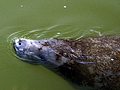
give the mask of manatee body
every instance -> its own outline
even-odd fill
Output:
[[[32,63],[36,63],[40,64],[42,63],[52,65],[49,67],[53,67],[56,66],[62,74],[63,74],[69,78],[74,82],[80,85],[83,84],[87,84],[85,85],[91,86],[97,89],[108,90],[118,90],[120,87],[120,36],[100,36],[96,37],[92,37],[77,39],[53,39],[55,38],[38,40],[21,39],[17,39],[14,43],[14,47],[16,54],[23,60]]]

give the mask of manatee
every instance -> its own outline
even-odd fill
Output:
[[[114,36],[103,36],[89,37],[77,39],[61,39],[53,38],[37,40],[25,39],[17,39],[13,44],[13,45],[15,52],[20,59],[27,62],[35,64],[41,64],[45,66],[45,67],[50,66],[47,68],[51,68],[55,69],[57,68],[60,73],[68,78],[73,82],[74,82],[79,85],[86,85],[97,89],[94,90],[102,89],[103,90],[118,90],[120,87],[120,36],[116,35]]]

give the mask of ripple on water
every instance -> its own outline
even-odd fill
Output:
[[[71,38],[75,38],[80,39],[78,38],[85,37],[91,35],[92,37],[92,34],[96,34],[98,37],[98,35],[100,36],[102,35],[100,31],[97,31],[93,29],[89,29],[81,28],[83,26],[77,25],[54,25],[54,26],[43,28],[31,30],[21,30],[11,33],[7,38],[7,42],[10,44],[6,47],[9,49],[7,49],[9,53],[16,57],[16,53],[15,55],[13,48],[13,44],[15,40],[20,38],[31,39],[36,39],[40,40],[38,39],[49,38],[64,38],[68,39]]]

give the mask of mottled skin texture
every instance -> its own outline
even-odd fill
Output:
[[[80,85],[84,83],[97,89],[108,90],[119,90],[120,86],[120,36],[99,36],[97,37],[92,37],[80,39],[52,39],[34,40],[30,40],[24,39],[16,40],[14,44],[14,48],[18,56],[26,61],[33,63],[40,63],[44,62],[51,63],[59,68],[59,71],[66,76],[76,83]],[[25,43],[24,44],[24,45],[21,44]]]

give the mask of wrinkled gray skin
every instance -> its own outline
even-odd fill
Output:
[[[69,78],[76,83],[80,85],[84,83],[85,83],[89,86],[91,86],[98,89],[95,89],[93,90],[99,90],[99,89],[106,90],[119,90],[120,86],[120,36],[100,36],[96,37],[92,37],[80,39],[52,39],[54,38],[48,39],[37,40],[21,39],[17,39],[14,43],[14,48],[17,55],[18,56],[22,59],[21,60],[31,63],[42,64],[46,66],[48,65],[49,66],[54,68],[58,67],[60,70],[60,72]]]
[[[58,45],[62,44],[62,41],[59,41],[59,42],[55,39],[49,39],[37,40],[21,39],[17,39],[14,43],[14,48],[16,53],[22,60],[27,61],[31,63],[40,64],[46,62],[53,63],[55,65],[59,66],[68,61],[69,59],[63,57],[64,59],[65,60],[61,59],[61,61],[57,61],[56,59],[58,58],[56,56],[57,52],[50,47],[52,47],[56,46],[57,43]],[[56,44],[53,44],[54,43]],[[47,45],[48,44],[50,45]]]

